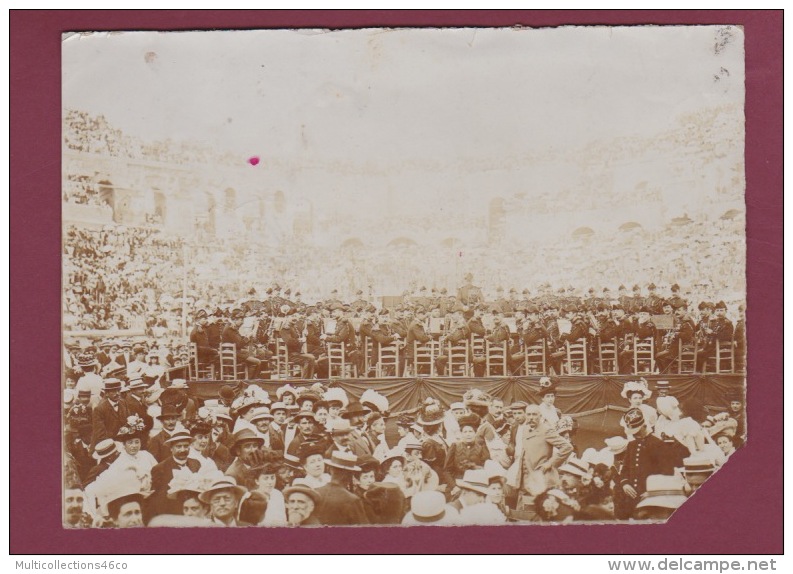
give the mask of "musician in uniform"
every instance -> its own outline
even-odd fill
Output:
[[[680,296],[680,286],[676,283],[670,287],[672,295],[669,300],[674,310],[682,306],[687,307],[688,305],[686,300]]]
[[[214,347],[211,344],[208,329],[208,315],[205,309],[199,309],[195,315],[195,325],[190,333],[190,341],[196,345],[196,350],[199,364],[212,364],[219,365],[219,354],[218,349],[219,345]]]
[[[412,367],[414,373],[416,372],[414,366],[414,343],[423,344],[428,342],[433,339],[426,331],[425,326],[427,319],[427,314],[425,308],[419,307],[416,311],[413,319],[408,328],[407,336],[405,342],[404,354],[407,365]]]
[[[470,332],[467,322],[459,312],[454,312],[450,326],[450,332],[439,340],[444,347],[448,342],[453,346],[457,345],[463,342],[467,342],[470,336]],[[439,376],[445,376],[447,363],[448,365],[449,357],[444,351],[435,359],[436,369]],[[473,311],[467,312],[473,318]]]
[[[257,378],[262,368],[262,363],[265,357],[258,357],[252,347],[252,343],[249,338],[242,336],[239,331],[245,317],[245,312],[241,309],[234,309],[231,314],[230,322],[223,330],[221,336],[222,343],[231,343],[235,345],[238,361],[246,363],[249,369],[249,377],[254,379]]]
[[[664,300],[657,292],[657,286],[653,283],[648,284],[648,296],[645,302],[645,305],[650,308],[651,314],[658,315],[663,314],[663,306]]]
[[[704,372],[704,368],[707,360],[715,357],[717,350],[717,343],[732,345],[734,331],[734,327],[732,323],[726,316],[727,307],[723,301],[719,301],[715,306],[714,311],[714,315],[704,328],[704,333],[706,337],[702,357],[697,356],[698,372]]]
[[[323,335],[325,341],[335,343],[345,343],[345,350],[346,358],[350,363],[355,365],[359,374],[363,372],[363,354],[358,348],[357,336],[353,325],[346,314],[345,308],[340,305],[333,306],[332,316],[336,322],[336,327],[333,334],[327,334]]]
[[[301,378],[305,379],[309,379],[313,377],[316,367],[316,360],[313,354],[304,352],[303,347],[305,340],[296,325],[297,321],[295,315],[291,315],[285,318],[279,331],[279,336],[286,346],[289,356],[289,361],[299,365],[301,369]]]
[[[481,288],[473,285],[473,276],[471,273],[467,273],[464,277],[465,282],[463,286],[459,288],[457,298],[461,303],[470,307],[479,303],[483,302],[483,297]]]
[[[735,325],[734,332],[735,369],[736,372],[745,372],[746,360],[746,337],[745,314],[745,307],[741,305],[738,307],[739,317]]]

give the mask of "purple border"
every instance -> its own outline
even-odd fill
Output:
[[[11,192],[11,318],[10,553],[112,554],[133,549],[142,553],[446,553],[781,553],[783,549],[782,400],[782,196],[783,24],[781,11],[238,11],[10,11]],[[60,268],[60,33],[71,30],[142,29],[205,29],[277,27],[458,26],[552,26],[568,24],[715,24],[739,24],[745,27],[747,104],[746,109],[749,377],[764,387],[763,392],[749,390],[751,444],[735,455],[718,476],[664,526],[596,526],[433,529],[430,536],[423,528],[399,529],[267,530],[240,530],[218,543],[216,533],[199,530],[188,533],[173,531],[64,531],[60,525],[60,477],[59,396],[54,391],[60,379],[59,288]]]

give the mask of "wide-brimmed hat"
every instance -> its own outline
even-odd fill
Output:
[[[394,460],[400,460],[404,466],[405,460],[405,452],[403,448],[398,446],[389,450],[381,462],[381,468],[385,469],[388,465],[388,463]]]
[[[302,471],[303,469],[302,465],[299,458],[291,454],[285,452],[282,458],[284,466],[286,466],[294,470]]]
[[[489,406],[493,398],[488,394],[478,389],[472,389],[463,394],[463,401],[466,406]]]
[[[310,390],[305,390],[298,395],[296,399],[297,404],[306,401],[311,401],[313,404],[321,400],[321,397],[312,391]]]
[[[223,385],[219,391],[219,397],[229,403],[234,400],[236,396],[236,392],[234,387],[230,385]]]
[[[178,442],[185,441],[192,442],[193,438],[189,432],[186,429],[180,428],[175,432],[168,438],[164,442],[164,444],[172,444]]]
[[[349,420],[343,419],[335,419],[330,421],[327,428],[332,436],[337,436],[352,433],[353,428],[350,424]]]
[[[645,400],[649,398],[652,394],[652,392],[647,386],[647,382],[643,379],[639,381],[629,381],[624,384],[621,392],[621,396],[626,399],[628,399],[631,393],[638,392],[642,394]]]
[[[259,420],[274,420],[274,416],[271,414],[270,410],[266,407],[258,407],[253,410],[249,419],[250,422],[253,423]]]
[[[264,443],[264,438],[257,434],[252,430],[248,428],[243,428],[232,436],[232,444],[231,451],[235,452],[238,446],[246,442],[255,442],[258,446],[262,446]]]
[[[113,440],[123,443],[130,440],[135,439],[141,439],[145,433],[145,429],[140,429],[133,427],[125,426],[121,426],[117,432]]]
[[[709,427],[707,429],[711,437],[726,436],[731,438],[736,435],[738,423],[736,419],[730,418],[722,420],[717,420]]]
[[[333,451],[330,459],[325,459],[325,464],[334,468],[355,472],[360,472],[361,468],[357,464],[357,458],[354,454],[340,451]]]
[[[118,391],[122,391],[122,380],[115,378],[108,378],[103,381],[103,391],[107,392]]]
[[[88,367],[98,365],[98,362],[93,353],[82,353],[77,356],[77,362],[78,366],[83,367]]]
[[[324,456],[326,449],[326,444],[318,439],[314,441],[308,441],[301,444],[298,450],[298,457],[301,463],[304,463],[309,456],[318,455]]]
[[[540,389],[539,387],[538,393],[541,397],[551,393],[556,394],[557,390],[557,384],[548,377],[541,377],[539,381]]]
[[[388,411],[389,407],[389,402],[387,398],[379,393],[371,389],[367,389],[362,395],[360,401],[362,405],[370,404],[374,408],[371,410],[376,410],[382,413]]]
[[[456,479],[456,485],[461,488],[478,492],[485,495],[489,495],[489,478],[488,473],[484,470],[478,469],[480,470],[466,470],[462,479]]]
[[[279,387],[276,391],[276,396],[280,401],[285,393],[290,393],[296,398],[298,397],[299,393],[298,389],[289,384]]]
[[[443,522],[447,517],[446,501],[442,492],[429,490],[418,492],[411,497],[410,513],[407,522],[427,524]]]
[[[292,418],[293,422],[297,422],[301,419],[305,418],[309,419],[314,422],[316,422],[316,417],[313,411],[302,410],[296,413]]]
[[[199,494],[199,500],[206,504],[210,504],[212,494],[219,491],[226,490],[230,490],[234,492],[239,500],[246,493],[246,489],[238,485],[235,478],[230,476],[224,475],[223,477],[218,479],[205,491]]]
[[[684,484],[679,477],[671,475],[648,475],[646,483],[646,492],[642,494],[641,498],[635,508],[652,507],[675,509],[681,506],[685,502],[687,498],[684,491]]]
[[[615,436],[604,439],[604,441],[610,451],[615,454],[619,454],[625,451],[629,442],[627,438],[622,436]]]
[[[364,408],[360,403],[356,401],[349,404],[341,416],[345,419],[348,419],[355,416],[364,416],[372,411]]]
[[[432,404],[433,405],[428,405],[423,409],[416,422],[422,426],[430,426],[443,423],[444,413],[438,405]]]
[[[585,461],[572,454],[568,458],[558,469],[559,472],[565,472],[581,478],[585,477],[589,475],[589,464]]]
[[[329,389],[324,393],[323,398],[329,405],[334,402],[339,402],[344,409],[349,404],[349,400],[345,391],[339,387],[335,387]]]
[[[149,387],[142,379],[138,378],[136,379],[130,380],[127,389],[130,390],[145,389]]]
[[[677,406],[679,406],[679,402],[678,399],[672,396],[665,396],[663,397],[658,397],[656,400],[656,405],[658,412],[670,419],[672,418],[673,409]]]
[[[284,499],[288,499],[291,494],[296,493],[301,493],[311,498],[315,504],[320,504],[321,496],[317,491],[305,483],[303,479],[295,478],[292,485],[283,489],[283,493]]]
[[[502,465],[491,459],[485,461],[483,469],[487,476],[490,483],[495,479],[505,479],[507,476],[507,472]]]
[[[696,454],[683,459],[683,466],[682,474],[685,476],[695,474],[702,474],[709,475],[714,473],[716,469],[715,460],[710,456]]]
[[[93,458],[100,462],[110,456],[119,452],[115,441],[111,439],[104,439],[96,444],[95,450],[93,454]]]
[[[476,430],[478,429],[481,423],[481,420],[479,416],[473,413],[469,413],[460,417],[458,421],[459,428],[462,429],[466,426],[469,426]]]
[[[276,402],[271,404],[270,408],[270,412],[273,413],[277,410],[289,411],[286,405],[282,402]]]

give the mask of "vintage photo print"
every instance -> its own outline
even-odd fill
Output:
[[[722,25],[524,28],[301,29],[169,32],[74,31],[62,37],[62,138],[63,524],[65,528],[213,526],[307,527],[357,525],[544,525],[554,523],[642,523],[667,520],[746,442],[746,265],[744,146],[744,37],[740,26]]]

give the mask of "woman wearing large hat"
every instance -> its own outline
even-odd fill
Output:
[[[645,418],[645,423],[650,433],[654,431],[655,424],[658,419],[658,413],[654,407],[644,403],[652,396],[652,391],[648,388],[647,381],[643,378],[638,381],[629,381],[625,383],[621,392],[621,396],[629,401],[629,408],[640,408]]]
[[[557,384],[548,377],[542,377],[539,382],[540,386],[538,393],[541,399],[539,406],[542,417],[552,428],[556,426],[562,414],[560,410],[555,406],[555,402],[557,391]]]
[[[480,418],[474,413],[464,415],[457,420],[460,426],[461,438],[449,448],[445,466],[446,475],[456,479],[461,479],[468,470],[484,468],[485,461],[490,460],[490,453],[484,440],[476,435],[480,425]]]
[[[449,483],[445,470],[446,459],[449,446],[443,436],[441,430],[444,419],[444,413],[438,404],[433,403],[424,406],[415,423],[422,428],[422,458],[438,475],[441,484],[439,488]]]
[[[128,472],[137,480],[140,486],[140,492],[146,496],[151,494],[152,481],[151,472],[153,467],[157,465],[157,461],[152,454],[145,450],[141,450],[142,444],[142,438],[146,430],[144,421],[136,415],[132,415],[127,418],[125,425],[121,427],[114,438],[122,445],[123,451],[108,470]]]

